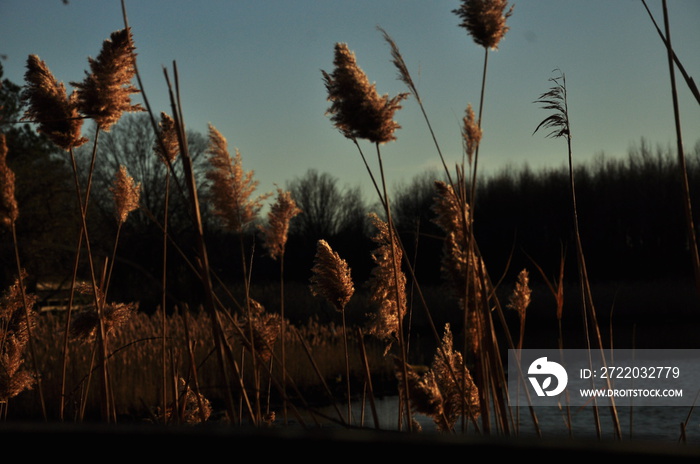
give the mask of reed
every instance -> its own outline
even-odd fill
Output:
[[[325,240],[318,240],[314,266],[312,269],[313,275],[311,279],[311,294],[322,296],[327,299],[342,316],[343,339],[344,343],[345,374],[347,390],[347,423],[352,423],[352,398],[350,382],[350,369],[346,317],[345,309],[355,291],[350,271],[346,261],[341,258],[328,244]]]
[[[458,235],[451,235],[455,228],[443,229],[448,233],[444,256],[446,260],[454,261],[446,266],[465,271],[472,266],[472,258],[466,259],[456,268],[455,262],[465,257],[478,255],[474,234],[473,219],[476,196],[479,148],[482,135],[481,125],[489,50],[496,49],[509,29],[506,23],[513,10],[512,6],[506,12],[507,2],[502,0],[492,1],[466,1],[453,11],[462,21],[459,26],[465,28],[477,45],[484,47],[485,55],[483,68],[478,120],[477,121],[470,103],[467,107],[463,121],[463,141],[466,159],[471,170],[471,182],[467,182],[465,161],[461,166],[457,165],[454,178],[447,166],[418,91],[396,44],[384,30],[380,29],[391,48],[393,62],[398,71],[399,77],[406,84],[419,105],[443,165],[448,183],[438,183],[449,188],[452,199],[442,198],[453,203],[454,208],[452,220],[463,222],[458,227],[462,232]],[[490,318],[487,300],[492,296],[488,290],[478,294],[471,294],[473,287],[489,288],[490,284],[484,269],[477,266],[472,277],[467,277],[472,271],[462,272],[461,278],[467,279],[455,283],[454,274],[448,279],[459,294],[464,316],[463,324],[464,330],[472,333],[471,337],[465,337],[463,351],[467,352],[467,339],[475,340],[495,329],[487,322]],[[488,399],[482,405],[482,420],[488,431],[491,408],[487,406]],[[495,352],[481,359],[482,367],[498,358]],[[498,389],[502,396],[498,401],[503,409],[505,397],[503,389]],[[499,426],[507,430],[506,420],[501,417]],[[489,348],[474,351],[481,356],[488,352]],[[496,380],[496,384],[504,384],[503,378]],[[485,320],[480,320],[479,312],[483,312]],[[484,375],[480,378],[484,381],[492,374]],[[467,305],[472,305],[472,310],[467,309]],[[483,361],[491,356],[492,361]],[[484,387],[485,392],[492,390]]]
[[[276,200],[272,206],[268,214],[268,224],[265,226],[259,226],[263,239],[263,243],[270,257],[279,261],[280,277],[280,317],[284,322],[285,318],[284,268],[284,258],[290,222],[294,217],[303,212],[299,208],[289,192],[278,188]],[[282,323],[280,335],[282,351],[281,353],[282,375],[283,380],[286,376],[286,354],[285,350],[286,330],[286,324]],[[286,403],[283,407],[283,416],[286,424],[287,418],[287,410]],[[281,393],[286,399],[286,392]],[[287,384],[283,382],[283,390]]]
[[[539,123],[533,134],[540,129],[551,129],[547,137],[566,139],[567,146],[569,173],[569,182],[574,234],[579,275],[579,281],[581,293],[581,304],[584,329],[589,353],[598,349],[602,354],[603,346],[598,319],[592,295],[590,284],[580,232],[572,150],[566,82],[564,73],[559,70],[554,70],[558,75],[549,79],[553,84],[551,88],[540,96],[536,103],[541,104],[544,109],[553,111],[550,115]],[[613,397],[611,400],[611,412],[617,437],[621,438],[621,433],[619,421]],[[597,406],[593,406],[593,411],[595,418],[597,432],[600,436],[600,427]],[[596,344],[594,348],[591,338]]]
[[[401,301],[405,298],[400,282],[402,275],[400,270],[401,260],[397,255],[396,235],[391,214],[391,207],[387,192],[386,181],[380,148],[381,144],[396,140],[394,133],[401,126],[393,120],[395,112],[401,108],[400,102],[409,96],[405,92],[389,99],[388,95],[380,96],[376,90],[376,85],[370,83],[365,73],[357,64],[355,56],[344,43],[337,43],[335,47],[334,62],[334,69],[332,73],[322,72],[331,105],[328,110],[335,127],[347,138],[355,143],[376,189],[386,217],[391,265],[393,276],[389,281],[394,288],[387,296],[393,300],[398,326],[396,333],[402,360],[406,363],[407,355],[407,345],[404,339],[403,317]],[[358,143],[358,139],[365,139],[375,145],[376,149],[381,187],[377,182],[374,174],[370,168]],[[407,397],[405,414],[410,414],[410,405]],[[407,417],[406,424],[410,431],[412,426],[411,418]]]

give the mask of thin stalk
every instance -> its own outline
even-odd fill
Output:
[[[282,404],[284,424],[286,425],[288,420],[287,413],[286,373],[286,331],[285,308],[284,279],[284,250],[280,255],[280,309],[281,325],[280,329],[281,349],[281,366],[282,392],[283,404]]]
[[[41,377],[38,367],[38,362],[32,332],[29,310],[26,293],[24,285],[16,231],[16,227],[15,220],[11,220],[11,229],[14,246],[16,266],[17,266],[18,278],[18,285],[20,290],[24,311],[27,328],[31,357],[38,387],[39,397],[43,415],[45,422],[48,418],[44,398]]]
[[[96,149],[98,141],[98,135],[100,131],[99,126],[96,128],[93,152],[87,188],[86,189],[86,200],[84,205],[80,190],[80,184],[78,178],[78,172],[75,157],[71,156],[75,184],[82,229],[84,235],[93,292],[94,302],[98,317],[98,330],[97,339],[98,353],[100,368],[100,378],[102,389],[102,398],[103,418],[108,422],[112,422],[109,393],[109,381],[107,373],[106,360],[107,356],[104,337],[105,339],[104,323],[102,315],[103,304],[103,300],[99,298],[99,294],[94,266],[93,257],[90,244],[86,218],[87,212],[86,206],[94,168],[96,155]]]
[[[168,383],[167,366],[167,327],[166,304],[167,280],[167,261],[168,223],[169,199],[170,173],[166,169],[165,184],[163,236],[163,251],[162,274],[162,298],[161,302],[162,320],[162,383],[162,410],[165,411],[167,407],[167,387]],[[163,421],[167,424],[167,415],[163,414]]]
[[[245,249],[242,228],[239,232],[239,237],[241,257],[244,280],[245,304],[249,332],[248,336],[250,342],[249,347],[251,351],[251,368],[253,375],[255,398],[255,415],[254,422],[259,423],[261,419],[260,388],[260,380],[258,362],[256,355],[254,330],[253,325],[253,317],[251,305],[250,288],[251,278],[250,274],[252,271],[246,263]],[[251,259],[252,261],[252,252]]]
[[[400,263],[397,262],[395,250],[396,242],[395,237],[395,232],[388,195],[386,187],[386,181],[379,143],[375,143],[380,171],[380,177],[383,191],[383,195],[388,227],[391,256],[394,273],[394,289],[395,293],[398,324],[398,331],[399,346],[401,353],[402,366],[404,371],[403,374],[405,412],[407,416],[407,426],[410,432],[414,429],[411,417],[410,396],[409,395],[407,367],[408,363],[404,330],[400,304],[400,291],[398,283],[399,267]]]
[[[700,260],[691,204],[691,200],[689,182],[681,130],[680,115],[673,57],[674,56],[671,41],[671,35],[668,17],[667,1],[663,0],[664,25],[666,33],[666,41],[671,88],[676,137],[678,162],[680,170],[681,184],[683,192],[683,205],[687,226],[687,237],[690,250],[690,255],[695,277],[696,287],[700,293]]]
[[[375,426],[378,431],[381,428],[376,408],[373,388],[370,368],[365,347],[363,335],[361,328],[357,328],[357,334],[361,357],[363,364],[366,383],[369,393],[369,397],[371,410]]]
[[[301,334],[297,332],[298,338],[301,343],[314,370],[318,378],[332,402],[332,405],[336,412],[340,420],[343,424],[347,424],[337,404],[335,397],[332,393],[325,380],[325,378],[321,371],[312,354],[311,348],[308,345],[308,344],[301,335]]]
[[[482,123],[482,118],[484,102],[485,89],[489,52],[488,48],[484,47],[485,49],[480,96],[479,109],[477,123],[479,129],[481,129]],[[475,202],[476,198],[476,190],[478,166],[479,151],[480,143],[476,145],[474,156],[472,172],[472,176],[470,198],[471,217],[474,213]]]
[[[552,109],[556,111],[538,125],[535,132],[542,127],[547,127],[555,129],[547,136],[552,137],[562,137],[566,138],[569,172],[569,183],[572,207],[573,228],[575,241],[579,275],[583,323],[588,351],[589,363],[591,363],[591,337],[589,327],[593,330],[603,363],[606,363],[603,353],[603,344],[590,285],[580,233],[575,182],[571,136],[565,76],[562,72],[559,77],[549,79],[556,84],[536,101],[543,104],[545,109]],[[619,419],[613,398],[611,398],[611,413],[617,438],[621,438]],[[600,439],[601,434],[597,403],[594,398],[593,414],[596,425],[596,431]]]
[[[447,167],[441,150],[426,111],[424,105],[406,64],[397,46],[391,37],[380,27],[378,27],[391,48],[391,53],[393,58],[393,62],[397,69],[399,74],[399,79],[405,83],[418,102],[420,108],[431,135],[439,156],[442,162],[449,183],[455,192],[460,192],[460,198],[457,198],[461,205],[466,205],[467,196],[464,192],[464,167],[460,170],[457,166],[457,172],[459,187],[454,183],[451,176],[450,171]],[[486,54],[482,79],[482,87],[479,114],[479,128],[481,125],[481,116],[483,105],[484,93],[488,54],[488,46],[485,49]],[[415,283],[415,277],[410,261],[406,259],[407,266]],[[432,318],[424,301],[423,302],[428,318],[432,326]],[[440,338],[433,325],[433,332],[436,339],[439,343]],[[474,180],[471,185],[475,188],[476,184],[476,170],[474,170]],[[466,230],[468,226],[466,218],[463,218],[463,226]],[[465,301],[468,301],[468,293],[465,293]],[[472,205],[475,197],[472,193]],[[469,291],[465,284],[465,292]],[[420,287],[418,289],[420,295]]]
[[[412,281],[415,285],[414,289],[417,291],[426,317],[435,341],[439,344],[441,339],[436,328],[432,315],[428,306],[424,295],[420,286],[412,264],[409,259],[400,236],[395,230],[394,237],[403,254],[406,267],[411,277]],[[375,177],[357,140],[353,139],[375,188],[377,194],[385,210],[388,206],[380,189]],[[456,383],[456,373],[453,372],[449,362],[446,362],[452,376]],[[438,348],[441,355],[446,356],[442,349]],[[401,403],[398,408],[403,412],[403,403]],[[399,427],[402,426],[399,419]]]
[[[343,336],[344,349],[344,353],[346,372],[347,403],[347,423],[352,425],[352,400],[350,382],[350,370],[349,355],[348,344],[347,329],[345,309],[344,306],[341,311],[342,316]]]
[[[691,92],[700,105],[700,91],[697,86],[692,77],[690,77],[682,64],[670,45],[670,40],[668,41],[657,24],[645,1],[646,0],[641,0],[644,6],[661,39],[669,52],[672,56],[672,58],[682,75]]]
[[[226,397],[227,405],[231,417],[235,416],[228,378],[225,367],[223,340],[224,336],[220,320],[215,307],[207,249],[204,237],[204,230],[197,188],[192,163],[187,144],[183,121],[182,120],[177,68],[173,62],[177,89],[177,99],[173,91],[167,72],[164,70],[166,81],[168,85],[171,105],[173,116],[177,130],[178,141],[189,195],[190,205],[194,222],[200,270],[199,275],[204,288],[205,307],[210,312],[214,342],[217,349],[217,357],[222,369],[222,373],[226,379],[227,393]]]

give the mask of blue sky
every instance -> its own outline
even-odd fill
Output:
[[[391,62],[390,50],[376,26],[384,28],[395,40],[416,82],[441,147],[450,166],[461,160],[460,122],[468,103],[478,107],[484,52],[458,25],[459,18],[451,12],[460,5],[457,0],[250,0],[125,0],[147,95],[155,111],[170,111],[163,71],[177,61],[186,127],[204,133],[211,122],[243,156],[243,169],[254,170],[262,191],[270,191],[313,168],[339,178],[341,185],[360,186],[373,200],[371,183],[355,146],[334,128],[325,113],[328,104],[320,70],[332,71],[333,44],[345,41],[379,92],[393,95],[406,91]],[[479,167],[487,175],[508,166],[559,167],[566,161],[566,142],[531,133],[547,113],[532,101],[549,88],[555,67],[566,73],[575,162],[581,163],[603,152],[607,157],[623,157],[644,138],[667,149],[676,147],[666,52],[641,0],[525,0],[512,2],[515,6],[506,37],[489,57]],[[105,38],[123,26],[120,0],[70,0],[66,6],[61,0],[1,0],[0,5],[0,51],[6,79],[22,85],[27,55],[38,54],[61,82],[81,81],[88,66],[87,57],[97,55]],[[381,147],[388,181],[393,186],[441,163],[416,101],[407,100],[395,118],[401,126],[396,141]],[[700,82],[700,3],[696,0],[669,0],[671,39],[688,73]],[[700,138],[700,107],[678,75],[684,143],[689,151]],[[661,0],[646,0],[658,22],[662,24]],[[362,145],[374,162],[374,147]]]

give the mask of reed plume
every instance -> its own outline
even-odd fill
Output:
[[[342,312],[348,303],[354,293],[354,286],[351,277],[351,271],[346,261],[341,258],[330,246],[326,241],[321,239],[317,243],[317,249],[315,257],[314,265],[312,269],[313,274],[311,278],[311,291],[314,296],[321,296],[331,303],[337,311]]]
[[[504,11],[508,5],[507,0],[462,0],[461,7],[452,11],[463,21],[458,25],[465,29],[473,39],[475,43],[488,49],[497,49],[499,43],[504,37],[509,29],[506,23],[508,18],[512,15],[513,9],[512,5],[508,11]]]
[[[480,413],[480,399],[478,389],[472,378],[469,370],[465,364],[461,353],[453,349],[453,336],[449,324],[446,324],[441,346],[434,356],[430,372],[433,376],[442,394],[444,415],[437,424],[442,430],[448,430],[452,428],[459,417],[464,414],[470,418],[477,418]]]
[[[335,70],[330,74],[322,70],[323,77],[331,106],[327,111],[336,128],[346,137],[350,139],[365,139],[378,144],[385,143],[396,139],[394,132],[401,126],[393,120],[394,114],[401,107],[400,102],[407,97],[408,93],[402,93],[392,98],[387,95],[380,96],[376,90],[376,85],[370,83],[365,73],[357,64],[354,53],[350,51],[346,43],[336,43],[335,48],[334,62]]]
[[[531,300],[531,290],[529,286],[529,274],[526,268],[519,272],[513,293],[511,295],[507,307],[517,312],[522,322],[525,318],[526,312]]]
[[[476,187],[478,176],[478,164],[486,80],[488,64],[489,50],[496,50],[500,41],[504,38],[509,28],[506,23],[508,18],[512,15],[513,6],[506,12],[507,0],[462,0],[460,7],[451,11],[462,19],[459,26],[467,30],[476,44],[484,47],[484,61],[477,123],[472,123],[478,130],[478,140],[470,146],[470,142],[465,145],[474,152],[468,152],[468,156],[471,167],[471,188],[469,201],[472,206],[472,218],[474,213],[473,208],[476,203]],[[473,229],[471,235],[471,242],[473,242]]]
[[[443,400],[434,376],[428,374],[429,371],[423,366],[415,366],[402,363],[400,359],[394,357],[394,372],[398,382],[399,395],[403,398],[405,394],[403,386],[406,385],[409,391],[410,404],[415,412],[431,418],[440,418],[443,414]],[[404,375],[406,379],[404,382]]]
[[[113,186],[109,188],[112,193],[115,205],[115,214],[120,226],[125,222],[129,214],[139,208],[140,187],[140,183],[135,183],[133,178],[129,175],[125,166],[121,165],[116,174]]]
[[[344,353],[346,372],[347,412],[347,422],[351,423],[352,417],[349,352],[345,309],[354,292],[354,286],[350,274],[350,269],[347,264],[330,246],[325,240],[318,240],[311,282],[311,291],[315,296],[320,295],[326,298],[342,315]]]
[[[174,402],[167,407],[164,415],[161,419],[170,420],[175,420],[182,424],[189,425],[193,425],[205,422],[209,419],[213,410],[211,403],[205,396],[200,393],[195,392],[183,378],[179,378],[178,393],[178,401]]]
[[[463,118],[463,123],[462,134],[465,153],[467,154],[469,164],[472,164],[473,158],[482,136],[482,130],[476,120],[475,122],[475,115],[470,103],[465,111],[465,115]]]
[[[26,272],[22,271],[21,275],[4,293],[0,301],[0,404],[6,402],[24,391],[33,387],[35,380],[31,373],[23,369],[25,351],[30,341],[32,328],[36,323],[36,313],[33,308],[37,300],[36,296],[24,293],[22,280],[26,279]]]
[[[174,119],[165,112],[161,112],[161,118],[158,129],[163,142],[162,144],[157,141],[154,144],[154,150],[159,159],[166,164],[174,162],[179,152],[179,143],[177,135],[177,130]]]
[[[469,236],[467,226],[469,219],[469,205],[463,202],[457,195],[451,185],[441,181],[434,182],[437,193],[431,208],[435,214],[433,220],[446,234],[443,249],[441,268],[443,274],[455,289],[461,289],[466,282],[470,261],[474,259],[469,257],[469,248],[465,245]]]
[[[592,293],[580,232],[573,162],[572,140],[569,116],[566,81],[565,74],[556,68],[558,75],[549,79],[553,84],[549,90],[541,95],[535,102],[541,104],[543,109],[553,111],[550,115],[540,122],[532,134],[543,128],[551,129],[547,136],[553,138],[565,138],[567,145],[569,180],[569,184],[572,207],[573,228],[578,266],[581,303],[584,322],[584,329],[587,348],[591,347],[591,333],[599,349],[603,350],[603,343]],[[614,422],[616,436],[621,437],[620,426],[614,400],[611,400],[611,414]],[[598,425],[598,411],[597,406],[592,409]],[[599,426],[596,431],[600,435]]]
[[[390,337],[394,335],[398,338],[403,360],[406,361],[406,344],[403,338],[402,322],[405,311],[405,277],[399,268],[401,264],[401,253],[394,253],[400,248],[394,240],[394,227],[387,190],[380,145],[397,139],[393,133],[400,127],[393,119],[394,113],[401,108],[400,102],[408,97],[409,93],[401,93],[390,99],[388,95],[378,96],[375,84],[370,84],[365,73],[358,66],[354,55],[344,43],[336,43],[334,59],[335,68],[332,74],[322,71],[331,106],[327,111],[335,125],[344,135],[355,143],[374,185],[387,217],[387,239],[390,244],[390,263],[394,277],[386,282],[394,282],[393,296],[396,303],[396,316],[389,316],[386,312],[390,308],[380,308],[376,326],[370,330],[380,337]],[[375,144],[380,173],[381,189],[358,143],[358,138],[365,139]],[[395,325],[383,316],[395,317],[396,327],[379,327],[385,323]],[[408,416],[407,421],[410,429],[413,421]],[[387,302],[379,303],[383,307]],[[390,342],[386,349],[390,350]]]
[[[479,309],[481,300],[484,296],[484,287],[483,278],[486,274],[485,263],[476,253],[474,248],[470,246],[470,235],[466,224],[470,224],[469,205],[459,199],[452,186],[442,181],[435,181],[436,194],[432,208],[436,215],[433,220],[446,234],[443,244],[443,250],[441,262],[441,271],[444,277],[454,290],[462,308],[466,311],[465,318],[465,328],[472,352],[477,353],[484,330],[484,324],[483,317]]]
[[[400,391],[402,377],[406,371],[410,396],[410,403],[415,412],[425,415],[431,418],[439,431],[448,432],[452,430],[459,417],[465,414],[471,418],[476,418],[479,414],[479,399],[478,388],[474,382],[468,369],[464,364],[461,353],[453,349],[453,338],[450,325],[446,323],[445,330],[441,344],[429,368],[407,365],[405,370],[397,366],[396,370]],[[400,366],[397,359],[396,364]]]
[[[241,153],[236,149],[235,157],[231,158],[229,153],[226,138],[210,123],[209,128],[209,143],[207,151],[210,155],[209,161],[213,169],[209,170],[206,175],[211,182],[211,198],[214,208],[214,213],[222,218],[226,228],[235,232],[242,232],[244,228],[256,218],[262,206],[262,201],[270,195],[264,194],[252,199],[251,197],[259,182],[253,179],[254,171],[245,172],[242,167]]]
[[[274,259],[280,258],[284,253],[288,235],[289,225],[292,218],[301,213],[300,207],[299,209],[290,192],[277,188],[277,197],[268,214],[268,222],[266,226],[259,227],[263,237],[263,243],[268,252],[269,256]]]
[[[106,303],[104,293],[97,287],[97,299],[102,307],[99,313],[94,304],[76,312],[71,322],[70,330],[70,334],[73,339],[85,341],[93,341],[96,337],[100,328],[100,314],[102,317],[102,322],[105,335],[125,325],[131,318],[138,307],[138,303]],[[91,283],[80,283],[76,285],[76,292],[85,295],[93,295],[94,289]]]
[[[514,290],[509,299],[507,307],[517,312],[519,317],[520,327],[520,333],[518,347],[521,350],[523,341],[527,307],[528,307],[531,301],[531,290],[529,286],[529,274],[527,269],[522,269],[518,275]]]
[[[375,213],[369,213],[370,220],[377,230],[372,239],[378,246],[372,251],[372,258],[375,264],[372,270],[369,281],[370,293],[370,302],[378,308],[369,328],[369,333],[379,338],[390,342],[386,349],[389,350],[393,338],[399,336],[400,321],[405,315],[407,310],[406,287],[406,277],[402,271],[395,272],[394,263],[391,253],[395,254],[396,262],[400,263],[403,255],[402,250],[395,241],[394,234],[390,234],[388,224],[380,219]]]
[[[8,151],[5,134],[0,134],[0,223],[11,229],[13,223],[17,220],[19,213],[15,195],[15,177],[14,173],[7,164],[7,155]]]
[[[38,124],[37,131],[45,135],[57,146],[65,150],[83,145],[87,140],[81,133],[83,120],[77,108],[77,93],[73,92],[68,98],[64,84],[57,81],[45,63],[36,55],[28,55],[25,76],[26,83],[19,97],[28,106],[22,119],[30,121]]]
[[[250,313],[237,321],[243,333],[248,333],[252,334],[252,340],[248,340],[252,345],[252,351],[253,355],[258,354],[263,362],[267,364],[272,358],[274,345],[280,332],[283,322],[280,316],[277,314],[267,312],[262,304],[251,298],[250,301]]]
[[[550,115],[540,122],[533,132],[533,136],[539,129],[552,129],[545,137],[552,138],[565,137],[567,141],[571,139],[569,121],[566,82],[565,75],[557,69],[558,75],[549,79],[553,84],[550,89],[542,94],[535,102],[541,104],[542,109],[554,111]]]
[[[131,104],[131,95],[140,91],[130,82],[136,73],[136,56],[130,28],[125,28],[112,33],[109,39],[104,41],[101,51],[96,59],[88,57],[91,73],[86,72],[86,78],[81,82],[74,82],[70,83],[77,89],[77,106],[81,113],[95,121],[100,129],[107,131],[119,120],[123,112],[136,112],[145,110],[140,104]]]

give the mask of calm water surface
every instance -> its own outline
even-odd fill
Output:
[[[681,435],[681,423],[686,423],[686,443],[700,445],[700,411],[693,412],[691,407],[674,407],[670,406],[658,407],[618,407],[617,411],[623,440],[632,440],[657,441],[665,443],[678,443]],[[566,410],[555,407],[537,407],[535,411],[542,436],[546,438],[560,437],[597,438],[595,417],[591,408],[571,409],[571,433],[569,430]],[[387,430],[398,430],[398,399],[394,397],[386,397],[375,401],[380,428]],[[518,420],[520,436],[536,436],[536,430],[528,408],[512,408],[513,414]],[[599,407],[599,415],[601,439],[615,439],[615,431],[611,414],[609,408]],[[364,411],[360,404],[353,404],[353,422],[372,429],[375,422],[368,402],[365,406]],[[426,433],[437,432],[432,419],[416,413],[415,418]],[[335,409],[330,408],[323,411],[331,416],[338,417]],[[347,415],[347,405],[337,405],[343,415]]]

